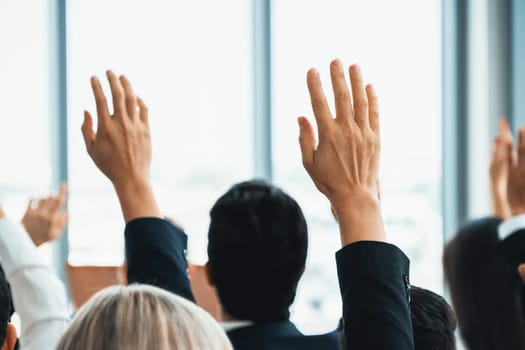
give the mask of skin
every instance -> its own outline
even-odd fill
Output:
[[[350,89],[346,81],[343,65],[340,60],[333,60],[330,66],[331,81],[335,99],[335,113],[331,112],[323,91],[319,74],[315,69],[310,69],[307,74],[307,83],[318,132],[317,139],[312,125],[307,118],[302,116],[298,118],[300,133],[299,139],[303,165],[319,191],[328,198],[338,220],[342,247],[358,241],[386,241],[385,230],[378,197],[378,181],[380,150],[380,132],[378,98],[371,84],[364,86],[361,70],[357,65],[352,65],[348,70],[350,81]]]
[[[55,240],[62,234],[67,222],[67,212],[63,207],[67,197],[67,185],[62,183],[58,194],[49,196],[49,197],[30,201],[25,213],[21,222],[36,246],[40,246],[41,244]]]
[[[505,219],[509,218],[511,214],[511,210],[507,198],[507,187],[509,168],[509,164],[508,160],[512,153],[512,147],[513,141],[511,132],[507,121],[503,118],[501,118],[499,124],[499,133],[493,142],[492,153],[491,157],[489,174],[490,182],[491,204],[492,212],[493,216]]]
[[[517,150],[508,151],[507,160],[508,168],[509,170],[508,175],[507,192],[508,202],[510,209],[511,216],[521,215],[525,214],[525,139],[525,127],[521,127],[518,131],[518,135]],[[518,273],[525,284],[525,264],[521,264],[518,268]],[[512,143],[510,147],[512,150]]]
[[[82,131],[87,151],[95,164],[112,183],[119,199],[124,218],[126,222],[142,217],[162,217],[153,192],[150,179],[151,149],[151,141],[149,125],[148,109],[143,101],[135,95],[128,79],[122,75],[118,78],[112,71],[107,71],[107,77],[111,90],[113,109],[113,115],[109,112],[107,100],[100,83],[96,77],[91,77],[91,84],[95,99],[97,112],[97,130],[93,131],[93,120],[91,115],[88,111],[84,111],[84,121],[82,127]]]

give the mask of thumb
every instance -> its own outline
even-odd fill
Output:
[[[300,117],[297,119],[299,127],[299,141],[302,157],[302,161],[304,166],[307,170],[313,163],[313,158],[316,146],[316,142],[313,128],[307,118],[303,117]]]
[[[91,154],[91,150],[96,137],[95,133],[93,129],[93,121],[92,117],[88,111],[84,111],[84,120],[81,129],[86,147],[88,154]]]

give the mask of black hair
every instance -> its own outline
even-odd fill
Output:
[[[455,331],[457,324],[456,318],[452,309],[445,299],[437,294],[428,290],[411,285],[410,294],[410,309],[414,339],[414,350],[455,350]],[[339,334],[340,349],[346,349],[346,342],[344,334],[344,330],[343,319],[340,319],[337,330]]]
[[[7,328],[8,324],[11,320],[11,316],[12,316],[14,312],[14,308],[12,298],[11,290],[6,278],[4,271],[0,265],[0,345],[4,343],[7,333]]]
[[[439,295],[431,291],[414,286],[410,288],[410,307],[414,339],[415,350],[455,350],[455,330],[457,325],[456,318],[452,309],[445,299]]]
[[[468,349],[485,350],[507,349],[520,350],[525,349],[525,322],[522,311],[522,287],[504,261],[499,251],[498,227],[502,220],[495,218],[484,218],[467,223],[461,228],[455,238],[448,243],[445,248],[443,258],[445,277],[448,283],[451,297],[458,321],[460,333]]]
[[[295,297],[298,282],[304,270],[308,243],[306,222],[300,207],[295,200],[278,188],[262,181],[252,180],[235,185],[217,200],[210,213],[211,219],[208,238],[208,252],[210,273],[216,286],[217,292],[224,311],[234,318],[259,322],[285,320],[289,318],[289,308]]]

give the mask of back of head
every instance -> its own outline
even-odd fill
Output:
[[[456,319],[454,313],[449,305],[444,298],[428,290],[412,286],[410,292],[410,306],[415,348],[417,350],[456,350],[455,339]]]
[[[260,181],[250,181],[235,185],[217,201],[210,213],[211,218],[208,248],[209,268],[224,310],[234,318],[259,322],[285,320],[289,318],[289,308],[295,297],[296,287],[304,269],[307,251],[307,226],[302,212],[296,201],[276,187]]]
[[[460,333],[468,348],[477,350],[492,349],[525,349],[525,322],[522,311],[521,287],[513,273],[505,264],[498,251],[499,240],[498,235],[498,227],[502,220],[494,218],[485,218],[470,222],[461,228],[455,238],[446,245],[443,258],[445,278],[449,286],[452,301],[458,321]]]
[[[0,346],[4,343],[7,333],[7,328],[14,310],[12,299],[11,291],[4,272],[0,265]]]
[[[78,312],[60,341],[57,349],[109,350],[170,349],[209,349],[224,350],[232,348],[224,332],[220,326],[211,316],[194,304],[180,297],[155,287],[146,285],[108,287],[91,298]]]

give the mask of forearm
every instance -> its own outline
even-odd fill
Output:
[[[511,215],[511,211],[506,195],[506,189],[501,190],[496,187],[492,182],[490,187],[491,193],[491,211],[493,216],[503,219],[508,219]]]
[[[56,344],[62,333],[54,330],[61,327],[65,328],[69,318],[66,293],[63,284],[44,263],[37,249],[21,225],[3,218],[0,222],[0,255],[7,279],[11,286],[15,308],[21,319],[22,328],[21,341],[22,345],[32,343],[33,339],[44,336],[48,338],[48,344]],[[53,324],[49,327],[44,326]]]
[[[187,244],[187,235],[165,220],[161,220],[154,218],[142,218],[128,222],[125,229],[126,255],[128,267],[128,283],[138,283],[151,284],[167,290],[192,301],[194,300],[187,271],[188,267],[186,258]]]
[[[12,289],[13,299],[16,311],[20,316],[22,328],[20,339],[22,349],[54,349],[58,343],[64,331],[67,327],[69,323],[69,316],[66,293],[64,286],[60,280],[45,266],[36,267],[22,268],[7,276]]]
[[[372,242],[361,241],[346,246],[336,253],[339,280],[343,303],[343,309],[344,329],[347,349],[390,349],[410,350],[414,348],[411,320],[409,310],[409,260],[397,247],[383,242]]]
[[[127,223],[134,219],[148,217],[163,218],[155,198],[151,183],[147,180],[135,180],[133,181],[115,181],[114,185],[121,207],[122,212],[126,223]]]
[[[360,241],[386,241],[384,226],[380,205],[378,198],[367,193],[357,193],[353,196],[348,196],[343,199],[332,199],[332,205],[337,217],[339,225],[341,241],[343,247],[349,244]]]

